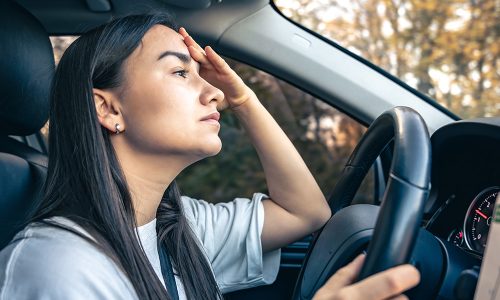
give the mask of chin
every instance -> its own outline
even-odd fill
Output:
[[[199,155],[201,159],[204,158],[214,156],[218,154],[222,149],[222,143],[219,137],[216,139],[211,140],[204,143]]]
[[[210,154],[208,155],[210,156],[214,156],[218,154],[219,154],[222,149],[222,143],[219,138],[219,142],[215,145],[214,145],[212,150]]]

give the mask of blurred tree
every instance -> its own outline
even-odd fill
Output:
[[[49,38],[52,44],[54,53],[54,58],[57,65],[59,62],[64,52],[70,44],[78,38],[78,36],[53,36]]]
[[[283,81],[249,66],[226,58],[232,67],[255,92],[264,105],[269,110],[299,151],[325,194],[329,193],[337,180],[349,155],[352,151],[363,133],[365,128],[339,111]],[[201,161],[191,166],[181,173],[177,179],[182,190],[187,195],[212,202],[229,201],[236,197],[251,197],[254,192],[267,192],[264,173],[254,149],[236,117],[229,111],[222,111],[220,135],[223,142],[223,149],[219,155]],[[77,37],[51,37],[57,63],[66,49]],[[372,200],[373,180],[370,174],[357,197],[357,202],[366,202]],[[43,131],[46,136],[48,127]]]
[[[235,70],[252,89],[266,108],[278,122],[304,159],[325,194],[330,192],[337,180],[349,156],[365,130],[360,124],[330,106],[306,93],[268,74],[233,60],[226,59]],[[222,125],[220,135],[223,142],[223,149],[219,155],[201,161],[191,166],[181,173],[177,179],[183,191],[190,196],[213,202],[225,202],[237,197],[251,197],[254,192],[267,192],[265,177],[257,155],[235,116],[229,111],[223,111],[221,121]],[[357,196],[357,202],[369,202],[373,197],[373,179],[370,173]]]
[[[500,2],[493,0],[355,0],[350,1],[338,0],[275,0],[277,7],[289,18],[337,42],[344,47],[381,67],[464,118],[500,115],[500,71],[499,67],[500,53]]]

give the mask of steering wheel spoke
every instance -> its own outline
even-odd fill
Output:
[[[351,155],[329,200],[334,215],[312,243],[296,284],[293,299],[311,299],[315,293],[326,281],[329,277],[367,247],[369,243],[367,256],[358,279],[363,279],[373,274],[395,266],[409,262],[419,231],[423,211],[430,189],[431,150],[429,135],[425,122],[417,112],[408,107],[396,107],[385,112],[373,122]],[[356,192],[369,169],[383,150],[393,141],[394,147],[391,168],[389,174],[389,181],[380,207],[365,204],[348,206],[352,201]]]

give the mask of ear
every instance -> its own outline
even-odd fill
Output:
[[[125,130],[124,118],[121,113],[121,108],[118,99],[113,92],[94,88],[93,91],[93,95],[98,119],[100,124],[107,129],[112,132],[116,132],[116,124],[119,124],[119,128],[120,132]]]

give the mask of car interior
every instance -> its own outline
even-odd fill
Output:
[[[496,198],[500,190],[500,117],[463,119],[393,76],[316,33],[285,18],[270,1],[262,0],[77,0],[18,0],[0,2],[0,216],[0,250],[4,247],[20,229],[27,212],[39,200],[48,165],[47,145],[40,131],[48,120],[50,82],[55,69],[54,55],[49,36],[76,35],[119,16],[165,10],[173,13],[178,23],[186,27],[201,44],[210,44],[223,55],[273,75],[310,94],[354,119],[368,128],[345,165],[339,181],[330,183],[333,189],[327,198],[334,214],[328,223],[317,233],[283,248],[280,271],[274,284],[225,294],[226,299],[310,299],[331,275],[363,251],[367,251],[367,258],[359,279],[403,263],[413,263],[421,273],[421,283],[406,294],[412,299],[472,299],[477,285]],[[381,197],[368,203],[351,205],[362,181],[372,171]]]

